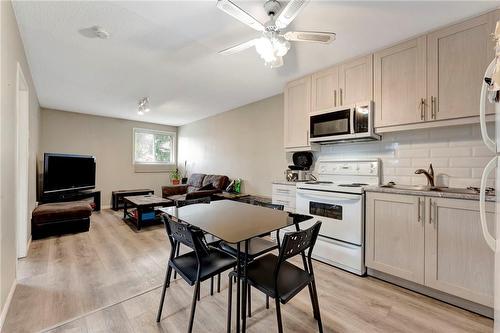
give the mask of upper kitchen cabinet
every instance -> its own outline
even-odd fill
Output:
[[[373,55],[370,55],[344,63],[339,66],[339,101],[340,105],[350,105],[362,101],[368,101],[373,99]]]
[[[491,35],[495,28],[495,23],[500,17],[500,9],[486,14],[439,30],[429,34],[427,39],[428,45],[427,49],[428,59],[428,77],[427,81],[428,89],[428,103],[430,111],[430,120],[442,120],[466,117],[477,116],[478,114],[481,85],[486,68],[494,57],[494,45]],[[494,112],[493,104],[491,104],[488,113]]]
[[[284,93],[284,145],[286,149],[290,151],[297,150],[310,150],[311,148],[309,141],[309,128],[308,113],[310,112],[311,100],[311,76],[307,76],[300,79],[290,82],[285,86]]]
[[[311,112],[319,112],[337,107],[351,105],[357,102],[372,100],[373,96],[372,88],[373,86],[373,55],[369,55],[334,66],[322,71],[312,74],[312,95]]]
[[[312,89],[311,111],[314,112],[327,110],[340,105],[339,92],[339,66],[335,66],[328,69],[312,74],[312,84],[311,91]]]
[[[426,36],[421,37],[405,42],[375,53],[374,56],[374,89],[375,111],[375,127],[403,125],[425,121],[426,117],[425,103],[426,93]]]

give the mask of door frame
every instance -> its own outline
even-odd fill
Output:
[[[16,97],[16,170],[15,174],[16,182],[16,224],[17,258],[21,258],[27,256],[28,245],[29,197],[29,95],[30,93],[27,81],[20,64],[17,62]]]

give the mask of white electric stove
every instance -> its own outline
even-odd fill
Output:
[[[364,263],[364,214],[365,210],[364,187],[380,184],[380,161],[376,159],[365,159],[361,160],[322,160],[318,162],[318,181],[298,183],[296,193],[296,212],[314,216],[312,220],[303,223],[303,227],[307,227],[318,221],[322,222],[319,236],[313,253],[313,257],[328,264],[341,268],[360,275],[365,274],[366,269]]]

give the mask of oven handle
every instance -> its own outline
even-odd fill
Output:
[[[361,200],[362,196],[361,195],[357,195],[347,194],[335,192],[324,192],[312,190],[304,189],[298,189],[296,190],[297,194],[302,194],[307,197],[313,198],[326,199],[345,199],[350,201],[354,201]],[[326,194],[321,194],[324,193]]]
[[[353,107],[351,107],[350,110],[349,114],[350,116],[350,132],[351,134],[355,134],[354,125],[354,115],[356,111],[357,110]]]

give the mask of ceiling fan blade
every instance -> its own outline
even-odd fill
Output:
[[[249,48],[255,46],[255,43],[256,39],[252,39],[252,40],[245,42],[239,44],[221,51],[217,53],[224,55],[231,55],[239,52]]]
[[[217,7],[221,10],[243,23],[258,31],[264,31],[265,29],[264,25],[242,9],[229,0],[217,0]]]
[[[286,40],[291,41],[296,41],[317,42],[327,44],[333,42],[336,37],[336,33],[326,32],[292,31],[286,32],[283,36]]]
[[[275,24],[278,29],[282,29],[288,26],[294,19],[299,13],[302,9],[310,0],[290,0],[286,6],[281,12],[277,18]]]

